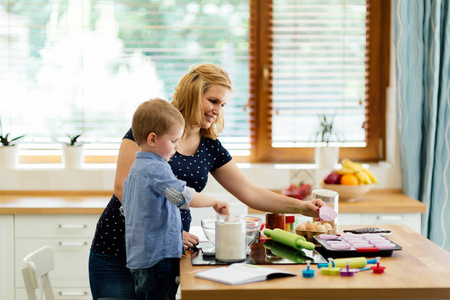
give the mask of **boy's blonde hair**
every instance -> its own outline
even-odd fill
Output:
[[[185,125],[185,121],[180,111],[168,102],[159,98],[155,98],[144,102],[138,107],[133,116],[132,123],[132,130],[135,141],[139,145],[146,143],[147,138],[150,133],[154,132],[157,136],[165,134],[170,127],[175,124]]]
[[[185,120],[185,130],[187,130],[200,127],[202,118],[202,104],[201,99],[203,94],[213,85],[220,85],[232,90],[232,84],[229,74],[219,67],[212,64],[203,64],[194,68],[193,68],[185,75],[181,79],[179,83],[175,88],[175,92],[173,96],[172,105],[178,109],[182,114]],[[208,137],[214,139],[218,137],[224,126],[224,117],[222,113],[211,125],[209,128],[201,128],[200,132],[202,136]]]

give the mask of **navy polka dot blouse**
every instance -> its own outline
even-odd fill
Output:
[[[228,163],[232,158],[228,151],[222,145],[218,139],[214,140],[209,138],[202,137],[198,150],[193,156],[185,156],[176,152],[169,162],[176,177],[186,182],[188,186],[194,188],[197,192],[201,192],[206,185],[208,178],[209,172],[213,171]],[[97,253],[113,255],[126,260],[125,245],[125,225],[124,218],[119,209],[122,203],[113,195],[98,221],[94,238],[91,247],[93,251]],[[191,219],[191,215],[189,210],[180,210],[184,230],[189,231]],[[131,128],[123,138],[134,140]]]

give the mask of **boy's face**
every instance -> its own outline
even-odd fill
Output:
[[[172,156],[174,155],[178,148],[178,143],[182,136],[184,131],[184,127],[180,124],[177,123],[172,125],[166,133],[160,136],[156,136],[155,144],[153,150],[153,152],[159,156],[166,161],[169,161]]]

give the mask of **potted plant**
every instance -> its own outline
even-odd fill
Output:
[[[334,126],[334,120],[333,116],[328,116],[324,114],[319,114],[319,128],[316,133],[316,140],[315,155],[315,162],[319,169],[333,169],[338,162],[339,154],[339,147],[330,145],[331,142],[338,142],[339,138]]]
[[[4,136],[0,134],[0,144],[1,142],[0,151],[0,168],[4,168],[11,169],[16,168],[18,161],[19,155],[18,150],[19,150],[15,143],[14,142],[24,137],[24,135],[19,136],[11,139],[9,139],[9,133]]]
[[[84,162],[84,150],[83,143],[78,140],[82,134],[78,134],[73,136],[67,135],[70,141],[63,145],[63,161],[66,168],[71,169],[80,169]]]

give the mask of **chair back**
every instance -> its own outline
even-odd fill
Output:
[[[53,251],[51,247],[45,246],[27,255],[24,259],[24,268],[22,269],[22,273],[28,298],[30,300],[44,299],[49,300],[55,300],[48,274],[50,271],[54,270],[54,266]],[[36,296],[36,291],[38,290],[40,295],[38,299]]]

